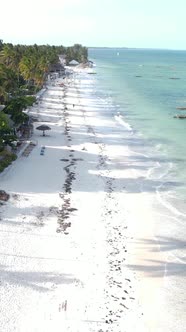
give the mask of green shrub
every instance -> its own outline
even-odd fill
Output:
[[[15,160],[17,159],[17,158],[16,154],[10,153],[12,154],[8,153],[7,153],[1,161],[0,159],[0,172],[1,172],[7,167]]]

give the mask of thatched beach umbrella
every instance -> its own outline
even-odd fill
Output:
[[[43,131],[43,136],[45,136],[45,131],[47,130],[51,130],[51,128],[49,126],[45,125],[41,125],[39,126],[35,129]]]

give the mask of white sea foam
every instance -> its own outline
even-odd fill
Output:
[[[121,114],[120,115],[119,111],[117,115],[115,115],[115,119],[118,123],[124,127],[129,131],[132,132],[133,130],[129,123],[126,122]]]

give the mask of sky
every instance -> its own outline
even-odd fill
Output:
[[[1,4],[0,27],[0,38],[5,42],[9,42],[15,44],[45,44],[70,46],[76,43],[89,47],[93,46],[100,47],[125,47],[148,48],[186,49],[186,21],[185,17],[186,9],[186,0],[80,0],[2,0]]]

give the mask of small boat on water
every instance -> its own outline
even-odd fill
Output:
[[[175,114],[174,118],[185,119],[186,119],[186,115],[181,114],[179,115],[180,114],[176,115]]]

